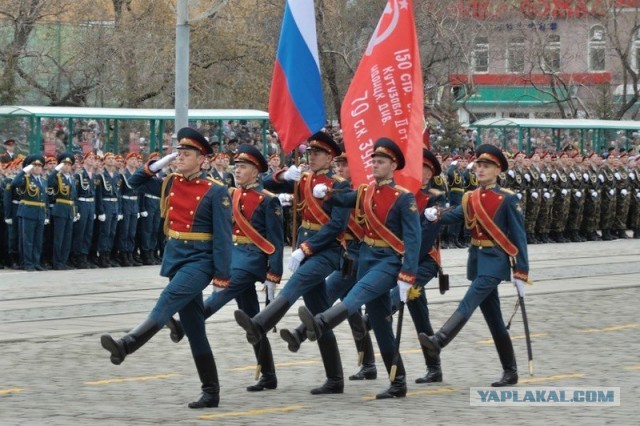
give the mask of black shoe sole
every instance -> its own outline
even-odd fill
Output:
[[[294,332],[290,332],[289,330],[285,329],[281,329],[280,332],[280,336],[286,343],[287,341],[289,351],[294,352],[294,353],[298,351],[300,347],[301,343],[298,338],[294,337]]]
[[[123,361],[125,356],[122,355],[118,346],[113,338],[109,335],[101,335],[101,343],[102,347],[111,353],[111,357],[110,358],[111,362],[115,365],[120,365]]]
[[[419,333],[419,341],[422,346],[426,348],[430,355],[434,356],[434,357],[439,355],[441,351],[442,348],[438,346],[433,342],[429,338],[425,333]]]
[[[263,338],[262,334],[255,324],[253,320],[247,314],[240,310],[236,310],[234,313],[234,317],[236,321],[245,331],[247,340],[250,344],[255,345]]]
[[[315,318],[311,312],[304,306],[300,306],[298,312],[299,317],[301,321],[302,321],[306,328],[306,332],[308,340],[312,341],[316,341],[318,338],[320,333],[316,329],[316,323]]]

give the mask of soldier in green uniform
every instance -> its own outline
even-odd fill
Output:
[[[565,238],[573,242],[582,242],[586,241],[579,234],[583,218],[583,214],[585,202],[585,192],[586,184],[583,178],[583,171],[582,157],[577,151],[573,151],[569,159],[568,174],[571,191],[568,219],[565,234]]]
[[[601,201],[600,228],[602,232],[602,239],[607,242],[618,238],[611,233],[616,209],[616,184],[614,176],[614,171],[611,163],[616,161],[614,159],[611,155],[604,163],[600,170],[601,178],[599,175],[599,179],[602,184],[602,189],[601,193],[602,197]]]
[[[633,239],[640,239],[640,155],[638,155],[633,162],[630,161],[629,179],[631,183],[631,198],[629,216],[629,223],[628,227],[633,231]]]
[[[616,234],[619,239],[628,239],[629,237],[626,233],[626,223],[630,205],[631,191],[629,176],[629,171],[627,168],[626,163],[628,156],[626,152],[622,152],[616,160],[614,161],[615,167],[614,177],[616,181],[616,185],[617,195],[615,217],[612,228],[612,232]]]
[[[551,186],[552,178],[552,159],[551,154],[545,152],[540,155],[541,164],[539,163],[541,187],[541,196],[540,207],[535,227],[537,237],[535,238],[542,243],[548,243],[552,242],[549,238],[551,213],[553,202],[553,190]]]
[[[567,169],[568,157],[567,152],[563,152],[553,161],[555,168],[552,172],[552,187],[555,193],[553,201],[550,230],[552,240],[559,243],[565,243],[570,241],[563,237],[567,222],[570,204],[571,191]]]
[[[525,227],[527,235],[527,240],[528,244],[536,244],[540,242],[535,235],[535,227],[538,217],[540,209],[542,196],[541,192],[542,188],[542,181],[540,177],[541,172],[539,168],[540,159],[539,154],[534,152],[530,157],[524,160],[524,179],[527,184],[525,211]]]
[[[601,239],[597,232],[600,217],[601,201],[602,196],[600,187],[602,183],[600,179],[604,180],[604,176],[599,171],[601,164],[601,159],[596,153],[592,153],[584,159],[586,168],[583,174],[583,179],[585,182],[585,201],[583,215],[583,219],[581,227],[581,233],[584,238],[589,241],[599,241]]]

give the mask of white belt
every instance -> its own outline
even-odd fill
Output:
[[[123,195],[122,197],[123,199],[132,200],[138,200],[138,196],[131,196]]]
[[[79,197],[78,199],[79,201],[88,202],[94,202],[95,199],[92,197],[93,198],[89,198]]]
[[[105,201],[116,202],[119,200],[116,198],[103,198],[102,200]]]
[[[151,199],[155,199],[160,200],[160,197],[159,197],[152,195],[148,194],[144,194],[144,196]]]

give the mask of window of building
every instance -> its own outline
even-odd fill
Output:
[[[634,35],[631,48],[632,61],[631,64],[636,71],[640,70],[640,28]]]
[[[547,38],[547,42],[544,48],[544,67],[546,71],[556,72],[560,71],[560,36],[556,34],[552,34]]]
[[[489,44],[488,37],[484,36],[477,36],[474,41],[474,48],[472,58],[472,67],[474,72],[479,73],[488,72],[489,64]]]
[[[589,35],[589,71],[604,71],[605,69],[606,48],[605,31],[603,26],[599,25],[596,25],[591,28]]]
[[[524,37],[519,36],[510,38],[507,47],[507,55],[506,53],[507,61],[507,72],[514,73],[520,73],[524,72],[525,62],[525,41]]]

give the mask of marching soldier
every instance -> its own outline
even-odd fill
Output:
[[[358,281],[341,302],[322,312],[316,314],[305,307],[300,307],[299,315],[307,330],[307,337],[313,341],[332,333],[332,329],[366,304],[370,322],[374,331],[387,372],[391,372],[392,366],[396,366],[396,375],[388,389],[376,395],[376,399],[405,397],[407,392],[406,373],[396,343],[390,321],[391,309],[390,290],[397,286],[401,302],[406,303],[409,291],[415,283],[420,251],[421,229],[415,195],[394,183],[393,176],[395,170],[401,170],[406,163],[403,154],[394,141],[382,137],[376,141],[372,155],[373,173],[376,183],[372,185],[363,184],[355,191],[340,194],[334,190],[329,201],[334,205],[342,205],[356,209],[357,216],[364,225],[364,243],[361,249],[358,267]],[[323,198],[328,194],[328,186],[317,184],[314,188],[314,197]]]
[[[583,218],[583,214],[585,202],[585,189],[586,185],[583,178],[582,158],[577,151],[574,151],[568,161],[571,163],[568,167],[568,174],[571,194],[570,199],[570,203],[568,217],[571,219],[567,222],[565,238],[573,242],[582,242],[586,241],[579,234]]]
[[[121,184],[120,175],[115,169],[115,155],[112,153],[107,153],[104,157],[105,168],[98,178],[99,184],[96,193],[96,210],[97,218],[99,222],[98,250],[100,258],[98,267],[105,268],[112,266],[110,259],[115,239],[117,223],[122,220],[120,186]]]
[[[136,153],[131,152],[126,155],[125,162],[126,166],[120,174],[120,185],[121,206],[120,211],[122,216],[122,220],[119,224],[120,228],[119,237],[119,261],[122,266],[142,266],[133,257],[133,253],[135,245],[135,239],[138,219],[140,215],[138,193],[129,183],[130,178],[134,174],[139,163],[140,156]]]
[[[44,269],[41,265],[41,255],[43,240],[44,226],[49,223],[48,210],[47,184],[42,176],[44,159],[41,155],[31,155],[24,160],[24,168],[14,177],[11,186],[15,188],[20,198],[17,214],[19,230],[19,241],[22,267],[27,271],[43,271]]]
[[[178,133],[178,154],[169,154],[159,161],[148,164],[130,177],[129,183],[134,190],[142,190],[163,198],[165,230],[168,239],[160,274],[170,279],[147,319],[120,339],[115,340],[109,335],[101,336],[101,345],[111,354],[111,362],[117,365],[151,339],[171,318],[174,313],[179,312],[181,322],[188,337],[191,350],[202,385],[202,393],[200,399],[189,404],[189,408],[217,407],[219,403],[219,383],[216,365],[206,333],[202,292],[213,279],[213,284],[222,287],[229,286],[229,268],[231,252],[231,202],[226,187],[200,171],[206,155],[211,153],[211,146],[201,134],[191,128],[183,128]],[[177,171],[161,180],[153,176],[174,159]]]
[[[235,297],[239,307],[246,315],[254,317],[260,310],[255,284],[257,280],[265,283],[268,301],[273,300],[275,286],[281,282],[284,244],[283,232],[282,209],[277,196],[263,189],[259,181],[260,173],[266,172],[268,168],[266,160],[257,148],[244,144],[239,147],[235,156],[235,180],[238,184],[238,188],[229,188],[232,206],[233,228],[233,245],[231,269],[231,280],[228,287],[214,293],[204,302],[204,317],[209,318]],[[277,380],[271,347],[266,334],[253,347],[261,375],[259,381],[254,385],[247,387],[247,391],[258,391],[277,388]],[[180,322],[175,320],[169,323],[174,341],[179,341],[184,333]]]
[[[356,272],[364,231],[355,214],[355,210],[351,209],[348,226],[344,234],[344,238],[346,245],[346,250],[343,254],[341,269],[332,272],[326,279],[326,287],[330,303],[345,297],[356,282]],[[348,318],[349,324],[352,330],[361,367],[357,373],[349,376],[349,380],[373,380],[377,378],[377,371],[372,343],[370,335],[366,329],[366,319],[358,312]],[[297,352],[302,342],[307,340],[306,326],[302,323],[292,331],[285,329],[280,329],[280,335],[287,343],[290,351]],[[351,183],[351,178],[346,154],[344,151],[333,160],[336,165],[336,173]]]
[[[80,218],[76,208],[77,196],[77,192],[74,178],[72,174],[72,166],[75,162],[74,156],[69,153],[64,153],[57,157],[58,164],[48,178],[48,183],[50,200],[54,205],[51,213],[53,220],[53,229],[54,233],[53,242],[53,269],[58,270],[66,270],[71,268],[67,265],[69,258],[73,233],[73,224]]]
[[[602,183],[600,179],[604,180],[604,176],[599,171],[601,164],[601,159],[594,151],[590,155],[585,158],[586,168],[583,174],[583,179],[585,183],[585,201],[583,218],[581,228],[583,237],[588,241],[600,241],[601,239],[597,232],[598,226],[600,222],[601,201],[602,195],[600,187]]]
[[[317,132],[308,139],[310,155],[309,163],[311,171],[301,175],[300,169],[294,166],[265,179],[264,184],[266,188],[275,192],[293,193],[294,189],[293,181],[299,180],[296,197],[298,201],[297,207],[302,220],[295,249],[291,255],[289,268],[293,274],[287,283],[269,305],[251,318],[241,310],[235,311],[235,319],[246,332],[247,339],[253,346],[261,341],[266,332],[274,327],[299,297],[303,296],[305,304],[314,312],[324,311],[332,305],[326,293],[325,278],[339,268],[342,254],[341,237],[347,227],[350,209],[335,207],[326,201],[319,201],[312,195],[313,185],[321,183],[341,191],[349,189],[349,183],[331,170],[331,161],[342,152],[335,141],[324,132]],[[343,393],[344,384],[341,360],[336,339],[333,333],[328,333],[318,341],[327,379],[323,385],[310,391],[313,395],[324,394]]]
[[[628,157],[627,152],[622,152],[614,162],[614,176],[616,180],[616,185],[617,195],[615,216],[612,231],[621,239],[628,239],[629,237],[626,233],[627,219],[630,205],[631,191],[629,179],[629,172],[625,163]]]
[[[421,217],[421,241],[418,270],[415,283],[407,301],[408,308],[418,334],[423,333],[431,337],[434,333],[429,317],[429,312],[425,288],[428,283],[439,274],[441,267],[441,258],[437,239],[440,227],[430,223],[422,216],[426,208],[438,206],[444,207],[444,193],[432,187],[432,177],[440,174],[441,167],[436,158],[429,150],[423,148],[423,173],[422,186],[416,195],[418,211]],[[415,383],[429,383],[442,382],[443,376],[439,356],[434,356],[421,345],[427,369],[426,376],[416,379]],[[398,286],[392,290],[392,299],[397,306],[400,300]],[[420,290],[417,295],[415,290]]]
[[[455,312],[434,336],[420,335],[420,341],[435,357],[454,339],[472,315],[476,308],[480,307],[491,332],[503,369],[503,377],[491,386],[507,386],[516,384],[518,380],[516,361],[512,343],[501,313],[498,292],[499,282],[511,280],[511,260],[516,259],[512,278],[520,295],[524,297],[524,284],[528,279],[528,257],[523,215],[518,199],[513,192],[505,189],[496,184],[499,173],[508,169],[508,163],[503,153],[493,145],[486,144],[478,147],[476,151],[476,170],[480,186],[475,192],[465,194],[462,205],[440,217],[436,208],[425,209],[425,217],[431,221],[439,220],[443,224],[459,221],[464,221],[466,225],[472,228],[472,245],[469,251],[469,260],[467,264],[467,278],[472,281],[470,286]]]
[[[140,242],[142,263],[145,265],[151,265],[158,264],[154,256],[158,243],[158,229],[160,229],[161,218],[160,211],[160,197],[148,193],[140,192],[138,197],[141,197],[140,220]],[[148,162],[155,161],[160,159],[159,153],[155,152],[149,155]]]
[[[78,194],[77,203],[77,211],[79,215],[79,219],[73,224],[73,241],[76,241],[72,248],[72,260],[75,267],[80,268],[88,268],[95,269],[97,266],[92,262],[88,262],[88,256],[90,251],[94,228],[94,223],[96,216],[96,201],[97,180],[95,170],[94,171],[96,156],[91,150],[83,155],[82,166],[75,175],[75,186]]]
[[[612,234],[614,223],[616,208],[616,195],[617,191],[616,186],[616,181],[614,175],[613,163],[615,162],[614,157],[610,156],[604,163],[604,164],[600,169],[600,174],[599,179],[602,184],[600,219],[600,227],[602,234],[602,240],[607,241],[618,239],[615,235]]]

